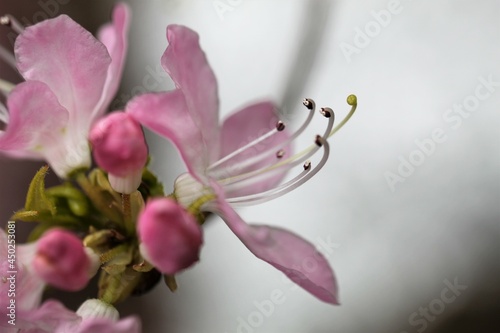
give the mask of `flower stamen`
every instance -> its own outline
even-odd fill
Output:
[[[7,14],[0,17],[0,25],[8,26],[9,27],[15,32],[19,34],[21,34],[24,30],[24,26],[11,15]]]
[[[226,199],[228,202],[234,205],[252,205],[269,201],[292,191],[300,186],[313,177],[326,163],[328,159],[330,151],[329,144],[325,138],[318,135],[316,138],[316,145],[320,145],[324,151],[322,159],[315,168],[311,170],[311,162],[307,160],[304,164],[304,169],[300,174],[289,181],[277,187],[267,191],[251,195],[231,198]]]
[[[5,48],[1,45],[0,46],[0,59],[1,59],[7,64],[14,69],[17,70],[15,57],[12,52],[10,52]]]
[[[9,114],[7,109],[5,105],[1,102],[0,103],[0,123],[7,124],[9,121]]]
[[[258,154],[243,161],[233,164],[230,169],[233,173],[243,169],[262,160],[266,158],[276,149],[282,150],[281,148],[286,146],[301,134],[302,134],[311,122],[315,112],[316,104],[312,99],[307,98],[303,100],[303,104],[309,111],[308,115],[306,119],[303,123],[287,140],[276,145]],[[236,153],[242,153],[238,150],[223,158],[223,162],[219,161],[210,166],[209,169],[215,171],[214,175],[217,179],[217,176],[221,176],[221,173],[227,173],[227,170],[213,170],[215,167],[220,165],[228,160],[230,155],[234,155],[232,157],[236,156]],[[254,145],[255,141],[262,142],[260,138],[242,148],[249,148]],[[264,139],[268,139],[267,135]],[[283,122],[279,121],[278,124]]]
[[[240,148],[227,155],[221,159],[209,166],[207,170],[210,171],[233,158],[236,156],[266,140],[277,133],[283,131],[285,128],[285,124],[281,121],[277,121],[276,128],[270,131]]]
[[[252,177],[259,175],[259,176],[269,172],[276,173],[276,170],[283,171],[283,169],[290,169],[303,162],[313,156],[320,148],[316,145],[311,147],[313,149],[306,150],[298,154],[294,155],[287,159],[253,171],[239,175],[227,178],[220,181],[226,185],[233,184]],[[322,108],[320,112],[324,117],[329,119],[328,125],[322,137],[326,138],[331,131],[333,127],[334,121],[335,119],[333,111],[329,108]]]

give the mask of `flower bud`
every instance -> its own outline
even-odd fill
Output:
[[[192,265],[199,260],[199,253],[203,240],[201,227],[197,223],[196,218],[189,213],[175,201],[169,198],[157,198],[149,201],[139,216],[138,223],[138,228],[139,238],[141,242],[140,246],[140,250],[143,257],[163,273],[172,275]]]
[[[139,187],[142,176],[142,171],[147,161],[148,152],[147,147],[141,127],[129,114],[122,112],[115,112],[97,122],[90,132],[89,138],[93,148],[93,154],[97,164],[103,169],[109,173],[109,180],[112,187],[118,192],[128,194],[132,193]]]
[[[53,286],[64,290],[75,291],[82,289],[96,272],[99,266],[99,260],[97,255],[93,253],[90,249],[84,248],[81,240],[69,231],[58,229],[51,229],[44,234],[37,243],[36,253],[32,261],[34,270],[45,282]]]

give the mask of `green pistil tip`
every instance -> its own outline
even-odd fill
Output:
[[[357,97],[353,94],[352,94],[347,97],[347,103],[352,106],[357,105]]]

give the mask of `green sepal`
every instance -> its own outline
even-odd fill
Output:
[[[150,263],[144,260],[144,261],[138,264],[132,266],[132,267],[135,271],[142,272],[148,272],[155,268],[154,267],[151,263]]]
[[[123,226],[123,214],[120,207],[121,198],[119,194],[112,190],[105,174],[99,169],[95,169],[90,173],[88,178],[83,174],[77,175],[77,181],[97,211],[108,219],[117,224]]]
[[[116,275],[111,275],[104,270],[101,271],[101,273],[98,284],[99,285],[98,298],[110,304],[115,304],[129,297],[141,280],[143,273],[135,271],[128,266],[123,272]]]
[[[141,184],[138,189],[141,193],[144,199],[151,197],[159,197],[164,196],[164,189],[163,184],[159,181],[157,176],[147,168],[144,168],[142,178]]]
[[[39,223],[30,233],[27,239],[27,242],[33,242],[37,240],[48,230],[57,227],[63,228],[64,229],[77,231],[80,229],[74,224],[55,223],[51,222],[47,222],[43,223]],[[79,230],[82,231],[84,230]]]
[[[57,186],[49,188],[45,191],[47,195],[55,200],[63,200],[73,215],[77,216],[82,217],[89,215],[89,204],[88,200],[82,192],[70,183],[68,181],[62,185]]]
[[[44,165],[35,175],[30,184],[27,195],[24,209],[23,212],[32,211],[39,213],[48,213],[52,216],[56,214],[56,207],[54,203],[46,193],[45,186],[45,177],[48,171],[49,167]]]
[[[167,286],[171,292],[175,292],[178,288],[178,286],[174,275],[164,275],[164,281]]]

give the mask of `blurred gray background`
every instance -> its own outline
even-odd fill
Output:
[[[123,84],[113,106],[118,108],[143,89],[164,90],[174,86],[159,68],[159,60],[166,46],[165,27],[172,23],[184,24],[199,32],[202,46],[218,78],[222,116],[254,100],[274,98],[295,127],[301,120],[300,98],[311,97],[321,106],[332,106],[339,120],[349,110],[344,98],[352,92],[358,96],[359,110],[345,128],[331,139],[332,155],[324,170],[298,190],[266,204],[238,210],[247,221],[271,224],[291,229],[321,247],[337,274],[342,306],[327,306],[283,279],[279,272],[253,257],[219,218],[208,224],[200,263],[177,277],[181,289],[173,295],[161,283],[150,294],[129,300],[118,307],[123,315],[139,312],[146,332],[219,332],[366,333],[460,332],[499,333],[500,177],[500,63],[500,2],[496,0],[464,0],[418,1],[405,0],[327,1],[243,0],[169,1],[130,1],[133,12],[130,46]],[[71,0],[1,1],[0,10],[32,23],[40,17],[66,13],[93,32],[108,19],[113,2]],[[27,184],[40,163],[1,159],[0,164],[1,222],[22,205]],[[184,169],[175,150],[167,141],[148,134],[155,169],[169,190],[176,176]],[[319,119],[296,145],[305,146],[325,126]],[[14,81],[20,79],[0,61],[1,77]],[[8,28],[0,29],[1,44],[9,48]],[[270,306],[272,293],[282,293],[281,303]]]

